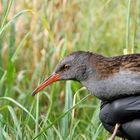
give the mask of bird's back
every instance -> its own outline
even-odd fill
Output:
[[[96,96],[101,99],[104,100],[110,100],[123,97],[124,96],[129,96],[133,95],[140,94],[140,54],[132,54],[119,56],[113,57],[105,57],[92,54],[94,55],[90,57],[90,61],[91,67],[94,67],[96,71],[96,77],[92,77],[88,79],[89,80],[83,82],[83,86],[84,84],[88,89],[91,92]],[[95,60],[96,58],[96,62]]]
[[[100,56],[93,55],[90,59],[91,63],[94,68],[96,67],[97,75],[98,73],[99,78],[104,79],[105,79],[115,74],[120,72],[121,71],[128,71],[133,72],[139,74],[140,72],[140,54],[130,54],[126,55],[111,57],[105,57],[98,55]]]

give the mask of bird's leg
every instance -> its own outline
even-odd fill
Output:
[[[115,126],[113,133],[109,139],[106,140],[114,140],[118,129],[120,126],[121,125],[117,123]]]

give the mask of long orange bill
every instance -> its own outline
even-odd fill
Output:
[[[42,90],[47,86],[51,84],[56,81],[59,81],[60,79],[60,75],[58,74],[54,74],[56,73],[53,74],[41,84],[32,92],[32,96],[33,96],[38,93],[38,92]]]

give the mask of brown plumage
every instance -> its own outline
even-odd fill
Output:
[[[105,57],[100,55],[94,54],[90,57],[90,59],[89,60],[91,65],[93,65],[93,67],[96,67],[96,70],[99,78],[101,79],[105,79],[114,74],[119,72],[121,70],[126,70],[136,73],[140,73],[140,54],[131,54],[119,56],[113,57]]]

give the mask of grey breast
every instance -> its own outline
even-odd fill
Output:
[[[82,83],[91,93],[97,97],[102,100],[111,100],[117,98],[121,98],[119,97],[134,95],[136,94],[140,94],[140,76],[139,74],[135,74],[131,72],[125,71],[120,71],[119,73],[115,74],[104,80],[100,80],[90,77],[87,81],[83,81]]]

